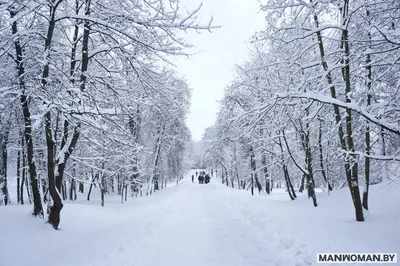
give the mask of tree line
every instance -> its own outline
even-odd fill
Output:
[[[400,155],[400,1],[342,0],[338,1],[322,0],[270,0],[260,6],[266,21],[265,29],[254,34],[248,61],[236,67],[232,83],[226,88],[215,125],[207,129],[203,139],[207,150],[205,161],[221,170],[223,183],[232,187],[269,192],[276,187],[285,187],[291,200],[295,200],[299,192],[306,191],[314,206],[318,207],[316,188],[323,188],[329,191],[349,187],[357,221],[364,221],[364,210],[368,210],[369,186],[389,179],[398,179]]]
[[[156,1],[74,0],[0,0],[0,204],[6,205],[10,203],[10,193],[17,193],[17,203],[26,204],[25,193],[33,206],[33,215],[45,218],[56,230],[59,226],[61,210],[66,199],[75,200],[78,193],[84,193],[84,184],[90,185],[87,200],[94,185],[99,187],[103,207],[105,194],[115,190],[126,200],[128,193],[132,196],[152,193],[165,186],[167,181],[179,180],[185,168],[185,148],[190,140],[190,133],[185,123],[190,101],[190,90],[184,79],[178,75],[169,61],[170,57],[185,55],[190,46],[185,40],[181,32],[189,30],[209,30],[211,25],[201,24],[197,17],[198,9],[189,12],[183,9],[177,1],[167,0]],[[17,183],[17,191],[9,191],[9,182]]]

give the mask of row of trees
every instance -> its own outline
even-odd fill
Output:
[[[0,0],[0,7],[0,176],[0,203],[7,205],[10,201],[9,181],[17,183],[17,201],[23,204],[25,189],[33,203],[35,216],[45,217],[48,212],[48,221],[54,228],[58,228],[63,202],[68,196],[72,199],[76,198],[76,189],[83,193],[84,183],[99,186],[103,205],[105,192],[114,190],[114,184],[120,194],[148,194],[159,189],[166,181],[179,178],[184,172],[184,153],[186,145],[190,140],[190,135],[184,121],[189,108],[190,91],[184,80],[178,76],[168,62],[170,56],[184,55],[189,46],[181,36],[180,31],[210,29],[210,25],[200,25],[196,16],[199,8],[192,12],[182,11],[177,1],[167,0],[158,1],[70,0]]]
[[[368,197],[369,185],[398,174],[400,157],[400,1],[341,0],[337,1],[325,0],[318,1],[308,0],[270,0],[261,7],[267,23],[265,30],[254,35],[250,59],[236,69],[234,80],[226,89],[221,105],[216,124],[208,129],[203,139],[207,147],[207,161],[223,170],[223,182],[233,187],[270,192],[272,187],[284,185],[290,198],[296,200],[296,191],[302,192],[305,188],[314,206],[318,205],[315,187],[324,187],[328,190],[337,189],[347,186],[350,191],[357,221],[364,221],[363,209],[368,209]]]

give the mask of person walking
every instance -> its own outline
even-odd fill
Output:
[[[192,183],[194,183],[194,175],[192,175]]]
[[[207,185],[210,181],[210,175],[207,173],[205,176],[205,182]]]
[[[204,176],[202,173],[199,177],[200,184],[204,184]]]

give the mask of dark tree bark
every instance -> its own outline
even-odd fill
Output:
[[[67,199],[67,190],[66,192],[67,186],[65,179],[61,185],[62,195],[63,202],[64,201]]]
[[[62,200],[56,188],[54,169],[55,171],[54,164],[55,157],[54,155],[55,145],[53,137],[52,129],[51,114],[49,110],[44,116],[45,120],[45,130],[47,150],[47,171],[49,186],[49,192],[52,199],[52,204],[48,218],[48,223],[52,225],[57,231],[60,221],[60,214],[63,207]],[[45,53],[47,56],[46,64],[44,66],[42,74],[41,85],[43,90],[47,90],[48,80],[50,69],[49,64],[50,58],[49,58],[55,26],[56,20],[56,12],[57,8],[61,1],[56,2],[53,0],[50,6],[50,17],[49,17],[47,33],[45,41]]]
[[[84,183],[83,182],[79,182],[79,191],[80,193],[84,193]],[[114,193],[114,188],[113,191]]]
[[[76,183],[74,179],[75,178],[71,178],[70,187],[69,199],[72,201],[76,200],[75,199],[74,195]]]
[[[301,180],[299,190],[300,194],[301,193],[304,191],[305,185],[306,174],[303,174]]]
[[[104,171],[105,167],[104,162],[103,160],[101,167],[102,172],[100,174],[99,186],[101,199],[101,206],[104,207],[105,201],[104,203],[105,189],[105,176]]]
[[[19,204],[21,201],[21,182],[20,184],[21,178],[20,180],[21,174],[21,162],[20,164],[21,158],[21,150],[19,149],[17,153],[17,203]],[[20,142],[19,143],[20,145]]]
[[[33,190],[30,189],[31,187],[30,181],[27,177],[25,180],[25,185],[27,192],[28,199],[30,204],[32,204],[32,198],[31,194],[32,195],[31,191]]]
[[[20,202],[22,206],[24,203],[24,192],[25,176],[26,171],[25,167],[26,165],[25,161],[26,163],[25,151],[24,153],[25,147],[24,142],[24,138],[22,135],[21,140],[21,148],[22,172],[22,176],[20,190]],[[21,169],[20,170],[21,172]]]
[[[296,195],[292,184],[290,178],[286,163],[284,159],[284,155],[282,143],[280,138],[278,138],[278,144],[280,148],[281,152],[281,158],[282,168],[284,176],[284,179],[285,181],[288,194],[291,200],[294,200],[296,197]]]
[[[34,207],[33,212],[34,216],[44,217],[43,209],[41,200],[39,187],[38,182],[36,166],[34,160],[34,152],[32,134],[32,126],[28,95],[26,95],[25,80],[25,71],[23,50],[20,43],[18,38],[15,39],[14,44],[16,50],[16,54],[17,74],[18,72],[17,78],[19,87],[21,90],[20,101],[21,103],[24,121],[24,134],[26,142],[27,154],[27,158],[29,170],[30,178],[30,182],[32,190]],[[16,37],[18,33],[17,20],[13,20],[12,27],[12,34]],[[18,14],[14,10],[10,10],[10,15],[12,19]]]
[[[263,173],[264,171],[265,187],[266,193],[269,194],[271,193],[271,188],[270,190],[271,185],[270,184],[270,180],[267,165],[266,151],[263,151],[262,157]]]
[[[368,210],[368,197],[369,193],[370,175],[370,158],[369,158],[371,147],[370,132],[370,128],[369,121],[366,121],[365,138],[365,151],[366,155],[364,160],[365,168],[364,174],[365,176],[365,185],[363,193],[362,204],[363,208],[367,210]],[[367,107],[371,105],[371,101],[372,97],[371,93],[372,85],[372,77],[371,54],[367,54],[366,62],[367,82]],[[369,10],[366,11],[366,15],[368,18],[369,14]],[[369,40],[371,40],[371,35],[372,34],[368,33]]]
[[[93,185],[96,179],[98,179],[98,174],[94,175],[92,172],[92,179],[89,189],[87,197],[87,201],[90,201],[90,197]]]
[[[307,186],[308,198],[312,197],[314,207],[317,207],[317,200],[315,192],[315,185],[313,173],[312,159],[312,155],[309,137],[309,126],[307,122],[306,126],[306,130],[304,138],[305,145],[306,161],[307,170],[308,172],[306,176],[307,182]]]
[[[140,109],[139,105],[137,105],[135,117],[131,116],[129,116],[129,126],[130,132],[134,139],[137,144],[139,142],[141,123],[141,116]],[[132,168],[132,174],[130,179],[131,185],[131,197],[133,197],[134,193],[136,193],[138,189],[137,186],[137,182],[136,182],[139,178],[139,170],[137,166],[139,164],[139,160],[138,156],[134,156],[132,159],[134,165]]]
[[[327,174],[325,169],[323,153],[322,136],[322,120],[323,119],[319,118],[319,132],[318,137],[319,155],[321,171],[323,177],[328,186],[328,190],[332,192],[333,188],[329,181],[328,182]]]
[[[67,160],[68,160],[75,147],[79,137],[79,123],[74,129],[72,138],[68,146],[66,146],[68,134],[69,121],[65,118],[64,122],[63,133],[63,137],[60,152],[64,154],[58,158],[56,162],[57,166],[57,174],[54,178],[54,170],[49,179],[50,184],[50,178],[53,178],[51,186],[49,183],[50,194],[52,195],[54,204],[59,206],[52,208],[49,217],[49,221],[56,230],[58,225],[60,213],[62,209],[62,203],[58,193],[56,192],[61,190],[61,185],[63,182],[63,176]],[[82,43],[81,77],[80,75],[80,90],[84,91],[86,86],[88,65],[89,61],[88,48],[90,25],[89,21],[85,19]],[[74,80],[73,75],[75,71],[76,60],[75,59],[76,54],[77,32],[79,29],[75,24],[74,32],[73,47],[71,53],[71,66],[70,71],[72,83]],[[52,10],[49,23],[49,29],[46,41],[46,48],[50,47],[55,23],[54,17],[57,5],[53,5],[50,10]],[[90,16],[90,8],[91,0],[85,0],[85,15]],[[76,0],[76,13],[79,14],[79,4]],[[44,68],[43,77],[47,74],[48,76],[48,68]],[[46,86],[46,79],[42,79],[42,86]],[[47,119],[50,121],[50,114]],[[53,226],[56,222],[57,226]],[[61,4],[59,0],[58,4]]]
[[[2,136],[0,134],[0,153],[1,157],[0,166],[0,180],[1,190],[3,195],[3,199],[4,205],[8,205],[10,202],[10,200],[8,188],[7,171],[8,157],[8,149],[7,151],[9,133],[10,127],[10,123],[6,122]]]
[[[153,175],[152,180],[154,188],[154,192],[155,191],[159,190],[159,180],[160,172],[159,165],[161,149],[161,144],[162,140],[165,130],[165,124],[163,124],[162,129],[160,127],[158,130],[158,137],[156,142],[155,153],[155,157]]]
[[[285,135],[284,131],[282,131],[285,144],[290,157],[298,169],[303,172],[302,183],[303,188],[301,188],[303,191],[304,187],[304,179],[308,180],[307,181],[306,187],[307,185],[308,198],[312,197],[313,201],[314,207],[317,207],[317,202],[314,187],[314,181],[312,171],[311,154],[311,150],[309,146],[308,132],[308,130],[306,134],[302,129],[301,133],[303,134],[302,139],[302,144],[306,154],[305,159],[307,168],[306,172],[296,161],[292,154],[287,141]],[[290,187],[291,185],[293,195],[295,196],[295,193],[289,178]],[[287,175],[289,175],[287,171],[287,166],[286,169]]]
[[[341,43],[344,54],[342,58],[342,64],[345,65],[342,70],[343,78],[345,82],[346,102],[350,102],[349,95],[351,91],[350,80],[350,66],[349,64],[350,50],[347,26],[348,20],[348,7],[349,1],[345,0],[343,4],[340,8],[340,12],[342,16],[343,25],[342,26],[342,43]],[[353,155],[351,156],[345,161],[345,170],[348,186],[352,197],[356,215],[356,221],[364,221],[362,210],[361,200],[359,192],[358,181],[358,165]],[[354,148],[352,132],[352,123],[351,110],[346,107],[346,126],[347,144],[341,119],[339,105],[333,104],[336,123],[338,126],[338,133],[340,145],[343,151],[354,151]],[[333,82],[332,75],[325,56],[325,50],[322,35],[320,30],[315,32],[317,38],[322,66],[326,73],[326,77],[328,84],[330,87],[331,97],[335,99],[337,98],[336,93],[336,89]],[[319,29],[319,20],[317,14],[315,12],[314,17],[315,28]],[[314,2],[310,0],[310,4]]]
[[[251,144],[250,146],[250,158],[251,162],[250,163],[251,167],[251,171],[252,171],[255,183],[257,187],[259,193],[261,192],[262,188],[262,186],[258,178],[256,163],[254,152],[253,146]]]
[[[254,197],[254,173],[251,173],[251,186],[250,184],[251,188],[251,193]]]
[[[351,103],[350,96],[351,92],[350,61],[350,49],[348,32],[347,25],[349,17],[349,0],[344,0],[343,8],[340,8],[343,20],[342,35],[342,47],[344,52],[343,56],[344,60],[344,66],[343,70],[344,76],[346,96],[346,103]],[[348,185],[352,196],[357,221],[364,221],[363,211],[359,188],[358,179],[358,165],[357,158],[353,155],[349,155],[347,159],[347,164],[345,167],[346,169]],[[352,111],[348,108],[346,108],[346,118],[345,116],[346,124],[346,130],[348,150],[354,154],[355,148],[353,140],[352,122]]]
[[[128,189],[127,191],[128,187],[129,186],[125,186],[125,202],[127,201]]]

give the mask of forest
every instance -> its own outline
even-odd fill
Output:
[[[393,0],[378,1],[360,0],[335,1],[331,0],[270,0],[261,2],[261,11],[265,15],[266,23],[264,30],[254,34],[248,60],[235,68],[234,78],[225,90],[215,125],[207,129],[203,139],[205,152],[204,163],[215,167],[227,186],[270,194],[274,188],[285,188],[290,199],[296,201],[297,193],[306,192],[314,207],[318,206],[316,189],[331,191],[348,187],[357,221],[364,221],[364,211],[369,209],[369,186],[383,182],[398,182],[400,161],[400,2]]]
[[[122,204],[129,199],[152,194],[173,182],[179,182],[190,168],[213,169],[218,181],[231,188],[249,190],[252,195],[264,193],[268,195],[278,188],[283,188],[292,202],[305,192],[313,207],[319,207],[317,190],[329,193],[343,189],[349,190],[356,221],[365,221],[365,212],[369,210],[370,186],[385,182],[399,182],[400,165],[400,2],[396,0],[260,0],[260,10],[265,18],[265,29],[253,33],[247,62],[236,66],[231,84],[227,84],[214,125],[207,128],[200,143],[193,143],[186,121],[190,108],[191,90],[186,80],[176,70],[170,58],[189,56],[191,44],[185,37],[186,32],[208,32],[221,26],[200,18],[201,2],[195,10],[187,10],[174,0],[0,0],[0,205],[32,204],[32,214],[45,220],[56,230],[59,226],[65,201],[75,201],[78,196],[90,201],[92,188],[100,190],[101,206],[107,204],[106,195],[119,195]],[[11,195],[16,195],[16,203],[11,200]]]
[[[78,193],[86,193],[89,201],[92,186],[99,186],[103,207],[107,193],[118,193],[123,201],[130,197],[147,195],[164,187],[167,181],[176,181],[183,175],[187,167],[184,162],[185,148],[190,142],[190,133],[185,123],[190,103],[190,90],[184,78],[180,77],[169,61],[172,56],[185,56],[190,45],[182,36],[181,32],[211,30],[211,23],[200,24],[197,15],[201,7],[189,12],[181,8],[177,1],[157,1],[29,0],[1,0],[0,8],[0,205],[10,204],[10,193],[17,193],[17,204],[33,204],[33,215],[44,218],[57,230],[60,220],[64,200],[75,200]],[[9,179],[17,183],[17,188],[11,191],[8,186]],[[83,191],[86,184],[90,185],[88,191]]]

